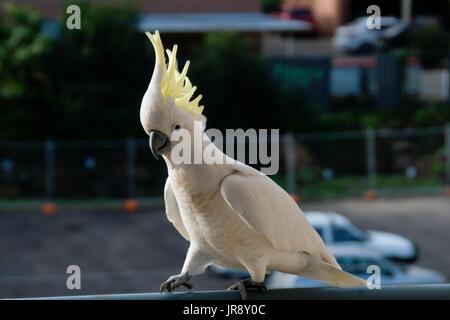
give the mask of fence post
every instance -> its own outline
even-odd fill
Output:
[[[446,87],[447,93],[447,102],[450,107],[450,51],[448,57],[447,70],[447,89]]]
[[[445,167],[446,179],[446,185],[449,186],[450,186],[450,124],[446,124],[444,132],[445,136],[445,155],[446,163]]]
[[[401,83],[400,76],[400,65],[397,59],[393,55],[387,54],[380,54],[377,59],[377,74],[378,90],[377,94],[378,108],[381,109],[390,109],[398,107],[400,102]]]
[[[374,129],[368,128],[366,130],[366,155],[367,165],[368,183],[370,189],[376,189],[377,182],[376,179],[376,133]]]
[[[54,165],[54,141],[50,140],[46,140],[44,143],[44,189],[45,197],[49,199],[53,197],[53,187]]]
[[[286,168],[286,189],[289,193],[294,194],[296,190],[296,186],[295,163],[295,141],[292,133],[286,133],[284,136],[284,149]]]
[[[130,199],[131,198],[135,196],[135,163],[136,147],[136,143],[134,139],[127,139],[126,141],[127,163],[127,170],[126,168],[127,176],[127,195]]]

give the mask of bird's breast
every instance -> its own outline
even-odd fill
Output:
[[[224,260],[229,261],[242,256],[249,256],[265,247],[267,244],[255,231],[246,225],[237,213],[233,212],[223,198],[220,190],[215,191],[213,189],[210,193],[202,194],[191,192],[187,194],[180,195],[179,205],[182,218],[187,231],[191,239],[201,246],[212,255]]]

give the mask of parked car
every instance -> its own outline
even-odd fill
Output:
[[[367,26],[367,21],[368,17],[361,17],[346,25],[341,26],[336,29],[333,40],[333,44],[336,49],[349,53],[366,53],[385,47],[387,43],[395,43],[395,39],[402,37],[408,29],[409,25],[401,20],[394,17],[380,17],[380,29],[369,29]]]
[[[376,251],[358,246],[350,245],[344,246],[333,246],[329,248],[335,256],[342,269],[350,273],[363,279],[366,279],[374,273],[367,273],[367,268],[372,265],[376,265],[380,267],[381,287],[385,285],[425,284],[438,284],[446,282],[445,276],[435,271],[417,266],[405,265],[398,265],[388,260]],[[329,285],[320,281],[309,279],[294,275],[278,272],[273,272],[271,276],[266,282],[267,288],[286,288],[309,287],[320,287]]]
[[[407,263],[411,263],[416,261],[418,257],[418,251],[417,247],[412,240],[406,238],[396,234],[380,231],[368,230],[370,231],[362,231],[350,222],[346,217],[334,212],[326,212],[310,211],[305,213],[308,220],[322,238],[327,246],[346,246],[351,245],[376,251],[386,258],[398,262]],[[238,279],[248,278],[249,274],[244,270],[238,270],[226,268],[213,264],[207,266],[207,271],[221,277],[227,278]]]
[[[416,261],[418,257],[418,249],[412,240],[396,234],[387,232],[370,230],[368,231],[362,231],[350,222],[346,217],[334,212],[325,212],[311,211],[305,213],[308,220],[322,238],[327,245],[343,245],[350,244],[375,250],[387,258],[400,262],[410,263]]]

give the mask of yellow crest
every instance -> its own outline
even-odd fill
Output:
[[[168,58],[168,64],[166,64],[164,53],[164,48],[158,31],[156,31],[154,35],[147,31],[146,34],[150,40],[155,51],[155,63],[159,64],[161,69],[162,75],[160,87],[163,96],[166,97],[171,96],[174,100],[176,106],[189,112],[195,114],[201,114],[204,107],[198,105],[203,95],[199,95],[191,101],[191,99],[197,87],[192,85],[187,75],[190,62],[186,62],[181,73],[179,71],[176,57],[177,49],[177,45],[174,45],[172,51],[167,49],[166,51]]]

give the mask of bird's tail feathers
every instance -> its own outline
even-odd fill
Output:
[[[300,275],[309,278],[325,282],[334,286],[341,287],[358,287],[367,286],[367,282],[364,280],[351,274],[344,271],[328,263],[323,262],[317,265],[316,265],[314,269],[307,269],[302,271]]]

